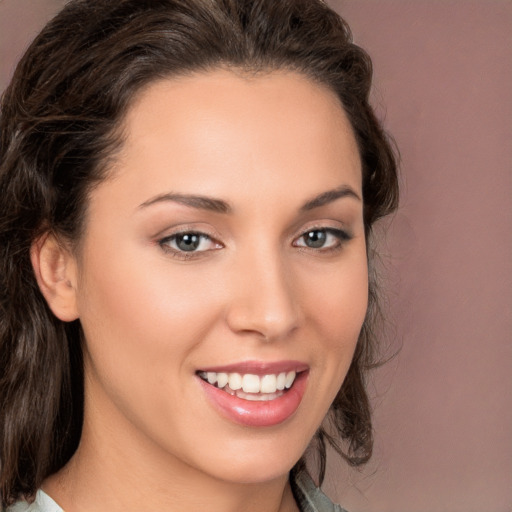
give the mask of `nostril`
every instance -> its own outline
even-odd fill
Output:
[[[270,342],[287,337],[299,326],[299,315],[295,306],[291,301],[288,303],[279,303],[268,301],[266,303],[264,297],[259,300],[256,300],[252,303],[248,301],[242,302],[234,302],[231,306],[226,319],[231,330],[239,334],[250,335],[257,337],[263,341]]]

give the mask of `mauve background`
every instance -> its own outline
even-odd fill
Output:
[[[328,493],[352,512],[512,512],[512,143],[512,2],[501,0],[330,0],[331,4],[349,21],[357,42],[369,51],[375,66],[374,102],[401,150],[403,191],[401,207],[388,231],[388,240],[383,249],[390,317],[395,333],[389,352],[401,347],[400,355],[376,372],[372,386],[375,410],[376,447],[373,461],[360,472],[348,469],[332,457],[326,487]],[[59,0],[0,0],[0,90],[6,86],[16,60],[49,16],[64,3]]]

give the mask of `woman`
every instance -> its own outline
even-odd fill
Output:
[[[252,511],[335,510],[307,475],[303,454],[312,441],[319,453],[321,482],[325,467],[325,441],[330,443],[353,465],[369,459],[373,438],[363,372],[373,364],[371,328],[376,309],[374,285],[368,270],[372,224],[397,206],[397,181],[394,154],[368,103],[372,67],[366,54],[352,43],[348,26],[322,2],[314,0],[74,0],[33,41],[2,100],[0,180],[3,198],[0,208],[1,288],[0,446],[2,503],[13,511],[168,510]]]

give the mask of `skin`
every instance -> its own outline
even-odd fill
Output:
[[[79,449],[67,465],[42,486],[67,512],[99,510],[280,511],[297,510],[287,482],[289,470],[301,456],[322,421],[348,370],[367,307],[367,269],[362,208],[361,164],[352,129],[335,94],[293,72],[275,72],[250,77],[228,70],[214,71],[153,83],[136,97],[123,123],[125,141],[107,180],[92,191],[87,213],[86,230],[77,252],[70,252],[49,235],[33,247],[33,261],[40,286],[56,316],[67,321],[79,317],[85,333],[85,421]],[[195,372],[201,368],[247,361],[298,360],[310,366],[307,387],[299,408],[289,419],[272,427],[246,427],[223,417],[206,399]],[[207,196],[226,202],[229,214],[157,198],[169,193]],[[185,258],[168,237],[185,230],[206,233],[199,250]],[[341,239],[329,231],[325,247],[306,247],[304,234],[316,229],[343,230],[351,239]],[[307,210],[302,206],[327,191],[351,191]]]

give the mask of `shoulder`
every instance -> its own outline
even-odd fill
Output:
[[[335,504],[323,493],[321,489],[316,486],[309,475],[304,470],[293,475],[290,480],[295,498],[300,508],[301,512],[348,512],[336,504]]]
[[[31,503],[24,501],[20,501],[8,508],[6,512],[63,512],[62,508],[57,505],[50,497],[41,490],[39,490],[36,495],[35,501]]]

